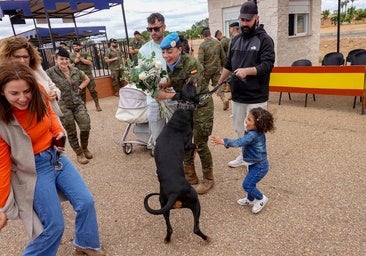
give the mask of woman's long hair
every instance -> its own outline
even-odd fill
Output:
[[[28,108],[30,115],[30,122],[34,116],[39,123],[47,113],[47,106],[45,102],[45,96],[40,89],[34,76],[31,68],[24,64],[16,62],[1,62],[0,67],[0,120],[8,124],[14,119],[12,107],[5,97],[4,94],[4,88],[7,83],[18,80],[23,80],[29,85],[32,98],[29,104]]]

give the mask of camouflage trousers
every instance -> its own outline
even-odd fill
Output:
[[[87,87],[89,91],[92,98],[93,98],[94,102],[98,102],[98,94],[96,90],[95,91],[96,86],[95,82],[93,78],[91,78],[89,83],[86,88],[83,89],[80,93],[80,95],[83,101],[86,102],[86,89]]]
[[[208,145],[209,136],[212,134],[213,124],[214,114],[213,116],[214,106],[212,98],[211,98],[208,103],[204,106],[197,108],[194,113],[194,119],[193,132],[194,142],[197,147],[197,152],[200,158],[202,169],[204,170],[213,169],[213,164],[212,155]],[[185,154],[184,160],[184,164],[190,166],[194,166],[194,149]]]
[[[213,87],[217,85],[221,74],[219,73],[221,72],[216,72],[212,74],[205,73],[204,76],[204,83],[209,85],[211,80],[211,84]],[[224,84],[219,90],[220,93],[219,94],[220,97],[223,102],[226,101],[225,93],[224,92],[223,88]]]
[[[61,122],[67,133],[67,136],[69,143],[73,150],[77,150],[81,147],[86,149],[88,145],[89,133],[91,128],[90,121],[90,117],[84,104],[78,104],[69,107],[64,105],[60,105],[63,114],[60,118]],[[77,134],[77,130],[76,123],[80,131],[80,144]]]
[[[112,85],[114,89],[121,87],[121,82],[120,80],[123,74],[124,69],[119,69],[117,70],[111,70]]]

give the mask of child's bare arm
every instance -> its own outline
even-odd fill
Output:
[[[211,143],[213,143],[215,145],[224,145],[224,140],[218,136],[211,136]]]

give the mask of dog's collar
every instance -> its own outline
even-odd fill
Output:
[[[191,102],[183,102],[179,101],[177,105],[178,110],[179,109],[188,110],[194,110],[195,108],[195,104]]]

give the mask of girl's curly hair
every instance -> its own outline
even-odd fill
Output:
[[[266,133],[274,130],[275,129],[274,124],[274,119],[271,113],[265,109],[258,107],[260,108],[255,108],[251,109],[249,113],[253,115],[256,128],[258,133]]]

